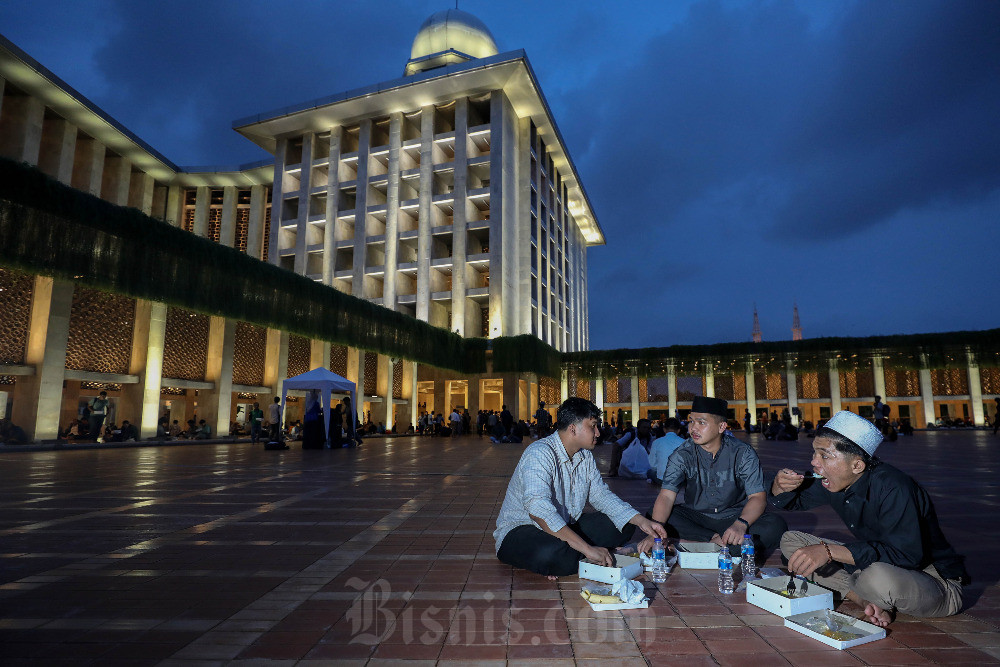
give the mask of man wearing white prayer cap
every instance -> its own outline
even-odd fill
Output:
[[[828,504],[842,519],[855,540],[842,543],[791,530],[782,535],[780,547],[791,572],[807,577],[815,574],[815,581],[863,607],[866,620],[884,628],[891,622],[896,611],[919,617],[944,617],[961,611],[963,587],[970,582],[961,557],[954,551],[941,531],[930,495],[909,476],[873,456],[883,437],[871,422],[849,411],[840,411],[817,431],[813,444],[812,475],[807,477],[787,468],[778,471],[769,494],[769,504],[784,510],[806,510]]]

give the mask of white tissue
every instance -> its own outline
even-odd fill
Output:
[[[646,598],[643,585],[637,581],[633,580],[621,580],[612,585],[612,594],[617,595],[624,603],[631,604],[641,604]]]

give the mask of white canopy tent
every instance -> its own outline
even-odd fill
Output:
[[[282,394],[282,406],[286,405],[287,394],[289,390],[316,390],[320,392],[325,425],[324,440],[328,439],[330,430],[330,401],[332,393],[347,393],[351,396],[352,410],[356,403],[356,384],[323,367],[318,367],[300,375],[284,380]]]

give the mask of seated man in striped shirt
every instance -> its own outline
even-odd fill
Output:
[[[613,563],[609,550],[626,543],[637,526],[648,534],[667,538],[663,526],[648,519],[609,490],[597,468],[592,453],[600,433],[600,410],[588,400],[575,397],[566,400],[557,410],[556,432],[533,443],[524,452],[509,484],[494,533],[498,559],[505,563],[544,575],[551,579],[577,573],[580,560],[585,558],[610,567]],[[599,512],[584,514],[583,509],[588,502]]]

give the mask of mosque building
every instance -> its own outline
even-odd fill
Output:
[[[274,158],[230,168],[180,168],[9,41],[0,36],[0,157],[32,166],[75,192],[134,209],[193,235],[173,233],[213,248],[232,247],[262,267],[339,297],[349,293],[378,317],[398,317],[460,340],[506,341],[518,336],[549,345],[559,356],[557,370],[461,372],[210,312],[97,288],[82,281],[36,274],[0,260],[0,410],[36,440],[53,440],[101,389],[112,398],[111,420],[130,419],[149,438],[163,414],[181,422],[205,418],[219,435],[244,422],[251,403],[269,404],[287,379],[321,365],[357,384],[359,418],[407,428],[421,412],[510,408],[515,417],[528,419],[539,399],[553,406],[568,396],[588,397],[620,421],[686,414],[696,394],[728,399],[734,426],[788,409],[798,423],[821,421],[842,408],[869,415],[876,394],[893,408],[893,416],[917,426],[958,419],[982,426],[1000,403],[1000,331],[867,339],[803,339],[795,306],[792,342],[763,342],[755,309],[753,342],[640,350],[588,350],[587,248],[605,244],[604,232],[524,51],[501,52],[485,24],[458,9],[435,13],[420,27],[399,78],[238,120],[232,128]],[[294,395],[285,417],[298,418],[303,410]]]
[[[230,169],[184,169],[175,165],[7,40],[0,41],[0,154],[37,166],[55,179],[116,204],[128,206],[321,283],[468,337],[532,334],[561,352],[588,348],[586,248],[604,243],[604,234],[524,51],[500,52],[490,31],[473,15],[454,9],[433,14],[418,30],[402,77],[234,122],[234,130],[274,155],[274,159]],[[18,277],[8,271],[6,298],[19,298],[23,327],[7,344],[4,375],[15,419],[37,438],[53,438],[89,396],[108,388],[120,414],[140,414],[144,434],[155,428],[156,414],[209,414],[221,430],[243,415],[250,401],[279,393],[284,378],[319,364],[355,381],[365,398],[358,411],[375,422],[414,421],[418,407],[448,413],[455,405],[499,409],[505,402],[524,418],[539,396],[558,401],[558,384],[535,377],[462,377],[381,355],[153,303],[147,304],[58,280]],[[128,323],[99,335],[95,330],[101,320]],[[46,326],[37,317],[47,311]]]

